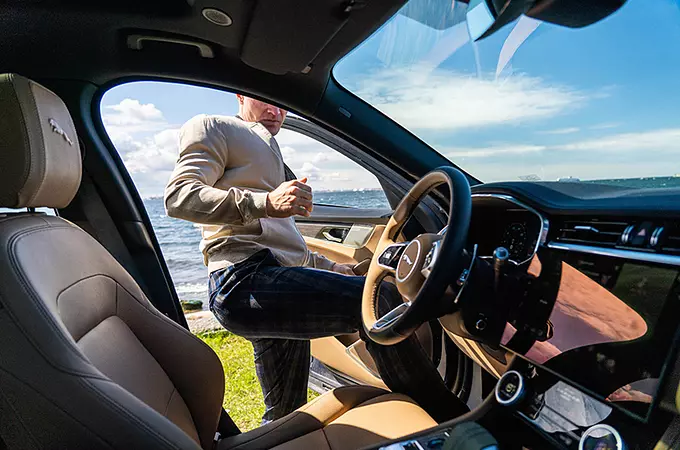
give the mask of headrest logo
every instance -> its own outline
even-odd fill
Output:
[[[63,137],[66,142],[71,146],[73,146],[73,142],[66,133],[60,126],[52,117],[48,121],[49,125],[50,124],[52,131],[59,135]]]

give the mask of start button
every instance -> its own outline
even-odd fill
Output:
[[[499,380],[495,389],[495,396],[498,403],[504,406],[510,406],[516,404],[522,399],[525,389],[523,377],[519,372],[512,370],[506,372]]]

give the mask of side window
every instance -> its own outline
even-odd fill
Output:
[[[350,207],[367,209],[372,208],[377,209],[390,208],[387,200],[377,178],[370,172],[346,156],[313,138],[301,133],[290,129],[285,129],[286,124],[276,137],[285,162],[292,170],[298,178],[306,177],[314,192],[314,203],[320,205]],[[292,118],[291,121],[303,119]]]
[[[234,94],[208,88],[165,82],[132,82],[114,87],[105,93],[100,104],[100,114],[106,130],[141,195],[180,299],[203,302],[203,309],[207,308],[207,272],[199,247],[201,237],[198,225],[189,222],[167,217],[163,202],[163,192],[179,154],[178,137],[180,128],[186,121],[199,114],[232,116],[238,114],[238,101]],[[282,129],[276,137],[285,161],[298,177],[306,176],[315,193],[315,214],[330,205],[334,207],[352,207],[350,217],[356,216],[356,211],[388,211],[389,206],[376,178],[368,171],[333,149],[298,132]],[[333,221],[328,222],[323,215],[314,224],[298,222],[298,227],[304,236],[334,242],[341,242],[348,247],[360,247],[373,228],[360,220],[356,223],[338,225]],[[303,120],[290,115],[292,120]]]

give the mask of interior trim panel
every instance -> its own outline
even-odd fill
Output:
[[[585,253],[616,258],[671,265],[680,266],[680,256],[652,253],[648,253],[641,251],[626,250],[609,248],[596,247],[584,245],[565,243],[551,242],[547,244],[550,249]]]

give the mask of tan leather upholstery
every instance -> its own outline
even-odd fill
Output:
[[[81,172],[81,155],[74,124],[66,107],[59,97],[35,82],[14,74],[0,75],[0,169],[0,205],[11,208],[34,207],[42,206],[59,208],[67,206],[75,195],[80,184]]]
[[[268,448],[282,450],[307,448],[312,449],[355,449],[378,443],[387,439],[392,439],[435,426],[436,422],[409,398],[403,395],[390,393],[381,389],[367,386],[340,388],[325,394],[280,420],[270,423],[253,431],[221,441],[218,450],[249,450]]]
[[[224,393],[224,373],[216,353],[189,332],[157,311],[125,269],[92,236],[62,218],[27,212],[0,215],[0,436],[9,448],[52,449],[212,449]],[[28,139],[19,147],[30,156],[24,156],[14,146],[19,140],[0,135],[0,152],[4,179],[0,179],[0,207],[25,206],[63,206],[71,201],[80,180],[80,155],[61,136],[45,138],[42,120],[56,117],[76,147],[75,132],[65,107],[55,95],[34,83],[16,76],[0,76],[0,111],[11,116],[19,111],[26,117],[14,121]],[[339,390],[266,427],[219,442],[219,449],[280,447],[285,448],[355,448],[435,425],[431,418],[408,398],[373,388],[361,387]],[[36,105],[27,109],[7,92],[24,97],[30,92]],[[26,177],[4,173],[6,167],[25,171]]]
[[[37,448],[100,448],[101,440],[119,448],[186,448],[211,447],[219,416],[224,386],[224,376],[219,360],[209,347],[153,308],[132,278],[98,242],[79,228],[58,217],[23,214],[0,218],[0,302],[0,325],[4,343],[0,348],[0,388],[5,396],[15,397],[10,403],[35,438]],[[32,414],[31,408],[44,409],[41,415]]]

